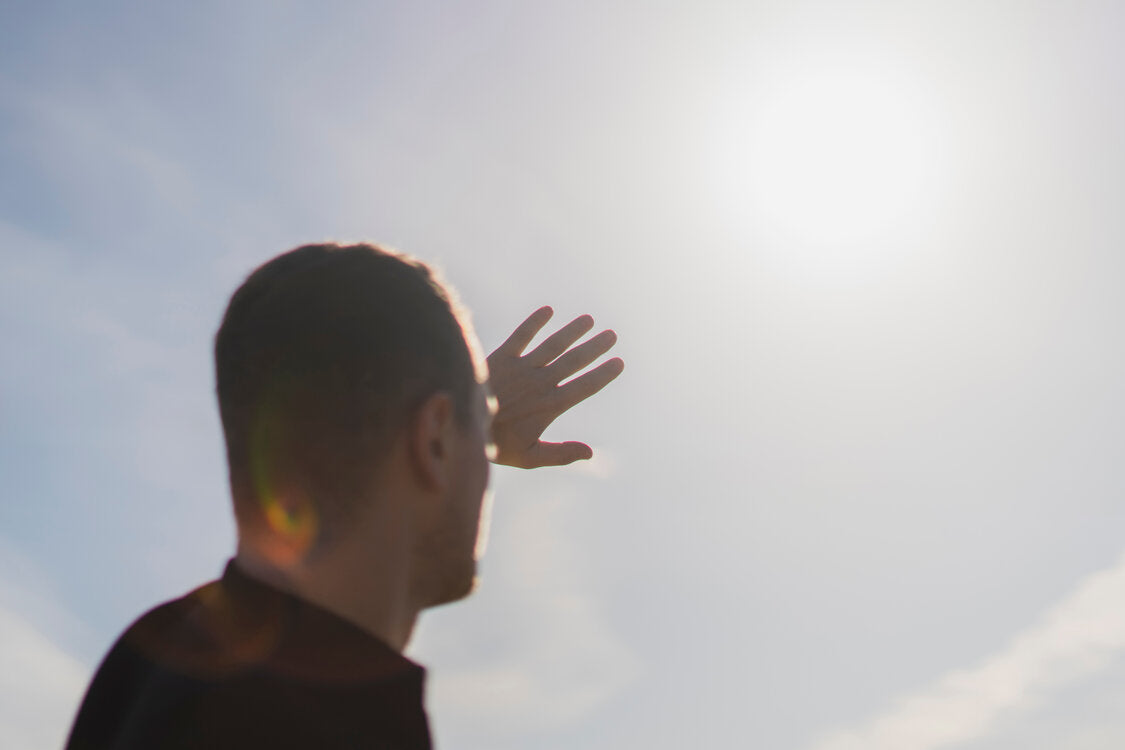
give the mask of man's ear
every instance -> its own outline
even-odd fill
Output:
[[[427,489],[444,490],[448,488],[450,480],[452,441],[455,428],[455,411],[451,394],[440,390],[426,399],[416,410],[409,426],[409,448],[411,461],[418,479]]]

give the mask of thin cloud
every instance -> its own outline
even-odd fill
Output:
[[[538,609],[535,626],[539,629],[538,636],[521,651],[508,653],[493,663],[458,671],[434,672],[432,698],[450,718],[500,728],[503,734],[557,729],[579,721],[614,697],[632,681],[636,671],[635,661],[623,644],[606,626],[588,599],[576,592],[528,603]]]
[[[899,700],[888,712],[871,720],[858,728],[833,732],[814,745],[815,750],[932,750],[984,737],[994,730],[1001,719],[1034,708],[1055,692],[1109,666],[1125,647],[1125,556],[1115,566],[1086,578],[1071,594],[1051,609],[1039,623],[1014,637],[1003,649],[976,667],[950,672],[926,690]]]
[[[89,677],[89,669],[59,645],[58,640],[74,640],[81,628],[61,603],[49,593],[50,583],[41,570],[0,536],[0,605],[0,747],[33,750],[54,750],[62,745]]]
[[[0,747],[34,750],[52,750],[62,745],[89,676],[87,670],[75,659],[64,652],[18,613],[0,609]]]
[[[614,632],[589,589],[579,541],[568,530],[581,503],[575,497],[557,497],[504,508],[508,521],[497,532],[497,557],[503,557],[507,572],[492,578],[486,569],[484,595],[512,596],[503,609],[512,613],[512,619],[499,625],[490,617],[478,622],[466,618],[458,627],[449,618],[438,631],[425,629],[421,651],[437,654],[437,663],[431,677],[431,703],[443,726],[488,727],[493,736],[515,736],[527,732],[552,731],[587,719],[628,687],[639,674],[638,660],[620,636]],[[495,601],[480,611],[496,612]],[[496,641],[498,629],[505,634],[501,642]]]

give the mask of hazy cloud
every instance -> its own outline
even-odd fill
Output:
[[[69,613],[50,593],[49,582],[38,568],[0,538],[0,568],[4,573],[0,580],[0,747],[30,750],[53,750],[63,743],[89,676],[88,669],[59,645],[58,640],[65,635],[74,636],[78,627]]]
[[[87,670],[76,660],[65,653],[17,613],[0,610],[0,746],[30,750],[46,750],[59,747],[64,741],[88,678]]]
[[[819,750],[928,750],[976,739],[989,733],[1004,716],[1031,709],[1055,691],[1109,666],[1125,647],[1125,557],[1115,566],[1082,580],[1073,593],[1051,609],[1039,623],[1014,637],[1001,651],[974,668],[951,671],[928,689],[899,700],[888,712],[855,729],[832,732],[814,747]]]
[[[503,557],[507,571],[494,580],[486,576],[486,588],[513,597],[507,611],[519,614],[502,623],[471,623],[471,633],[445,622],[440,631],[424,637],[423,651],[460,660],[459,664],[438,664],[431,677],[430,700],[443,727],[449,723],[488,727],[493,736],[499,727],[505,734],[551,730],[578,722],[623,690],[638,673],[637,658],[609,625],[589,588],[576,537],[568,531],[570,514],[580,511],[577,499],[558,497],[503,509],[510,519],[497,532],[497,557]],[[498,649],[488,647],[498,631],[508,631]],[[438,642],[452,637],[457,643]]]

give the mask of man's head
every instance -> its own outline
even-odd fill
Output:
[[[428,429],[418,419],[447,420],[467,437],[467,451],[483,450],[481,390],[484,363],[476,352],[474,336],[451,294],[424,264],[373,245],[305,245],[271,260],[256,270],[233,295],[215,341],[218,401],[226,440],[236,516],[241,538],[263,539],[274,545],[274,563],[295,563],[346,536],[351,525],[366,511],[395,447],[411,439],[407,432]],[[481,456],[461,456],[460,471],[479,475]],[[465,492],[464,488],[446,487],[442,493]],[[480,477],[468,476],[469,484],[478,484]],[[475,504],[479,514],[481,484]]]

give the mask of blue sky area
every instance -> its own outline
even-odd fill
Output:
[[[438,263],[469,307],[486,349],[542,303],[564,318],[586,312],[618,332],[626,374],[558,423],[547,436],[590,441],[597,458],[571,469],[493,472],[497,502],[483,588],[472,600],[425,614],[409,653],[430,668],[428,707],[440,748],[766,747],[776,750],[1099,749],[1125,746],[1125,515],[1122,251],[1125,234],[1125,12],[1111,2],[495,2],[0,3],[0,333],[0,747],[58,746],[92,670],[119,631],[143,610],[218,575],[234,544],[211,371],[210,342],[229,294],[256,264],[292,246],[321,239],[377,240]]]

